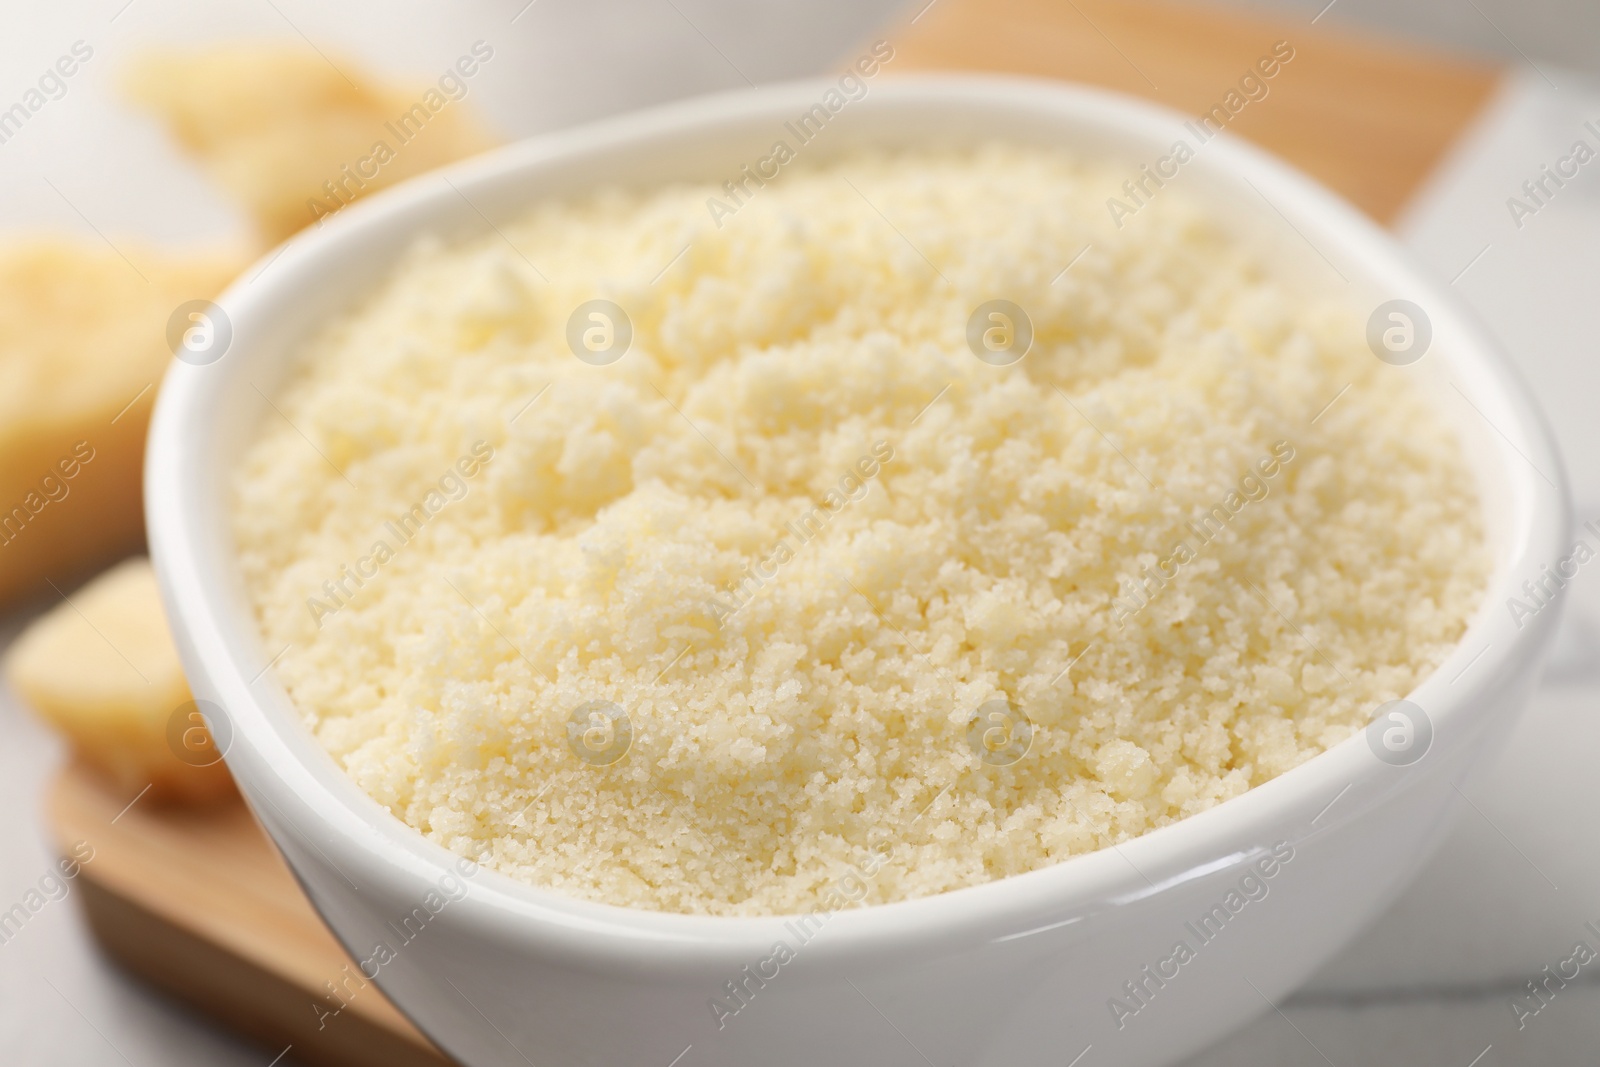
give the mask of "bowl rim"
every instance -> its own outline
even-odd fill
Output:
[[[407,894],[457,868],[461,859],[407,826],[361,791],[318,746],[291,707],[263,652],[237,635],[257,631],[253,615],[225,602],[222,563],[204,552],[205,529],[225,508],[203,492],[203,442],[216,423],[209,415],[239,359],[224,358],[206,368],[174,361],[163,381],[151,425],[145,477],[149,549],[192,688],[226,708],[233,736],[229,765],[261,821],[283,833],[277,813],[326,857],[328,849],[392,893]],[[1495,606],[1516,591],[1514,580],[1555,559],[1570,527],[1565,474],[1550,431],[1518,374],[1469,310],[1370,220],[1315,181],[1234,136],[1207,141],[1207,168],[1252,182],[1286,221],[1308,228],[1337,253],[1428,306],[1437,329],[1455,342],[1439,356],[1492,413],[1509,486],[1523,503],[1509,523],[1512,537],[1468,629],[1448,658],[1410,696],[1429,710],[1438,739],[1474,734],[1472,687],[1452,690],[1445,681],[1475,671],[1478,688],[1532,668],[1554,631],[1556,611],[1541,612],[1519,630]],[[1404,785],[1370,753],[1358,733],[1293,769],[1228,801],[1128,841],[1011,877],[931,896],[834,912],[828,919],[831,935],[807,954],[855,961],[886,951],[1013,937],[1077,923],[1096,911],[1150,896],[1282,838],[1289,814],[1312,810],[1356,784],[1358,794],[1387,795]],[[531,138],[377,192],[267,253],[216,300],[234,322],[231,356],[257,339],[262,321],[306,285],[307,267],[332,250],[396,228],[492,181],[558,167],[582,152],[636,143],[665,131],[692,138],[754,116],[781,118],[816,100],[834,82],[817,79],[698,97]],[[798,915],[717,916],[649,911],[581,900],[485,869],[452,912],[454,922],[592,967],[618,965],[637,971],[676,967],[687,959],[733,966],[765,956]],[[1155,143],[1188,117],[1117,93],[1066,83],[1008,76],[897,74],[875,83],[857,110],[964,106],[1050,115],[1061,122]],[[1507,446],[1527,460],[1526,470],[1504,458]]]

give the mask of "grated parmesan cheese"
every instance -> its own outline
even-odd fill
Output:
[[[1049,151],[997,146],[976,153],[854,157],[833,168],[788,170],[718,228],[702,206],[718,188],[685,186],[538,205],[497,233],[452,248],[424,241],[364,303],[317,335],[238,472],[234,512],[244,571],[268,646],[291,645],[276,669],[309,727],[363,790],[434,842],[530,883],[623,907],[719,914],[798,913],[819,906],[843,872],[870,868],[862,900],[883,903],[983,883],[1126,840],[1239,795],[1353,734],[1380,703],[1407,694],[1452,648],[1483,591],[1487,565],[1475,488],[1454,441],[1410,379],[1366,350],[1359,313],[1283,283],[1173,185],[1118,231],[1101,208],[1120,176]],[[1024,308],[1034,333],[1026,358],[1003,366],[976,357],[967,340],[973,309],[999,298]],[[632,340],[614,363],[575,358],[568,318],[595,299],[623,308]]]

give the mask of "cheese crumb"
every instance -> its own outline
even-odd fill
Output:
[[[424,241],[361,306],[316,336],[238,471],[233,516],[245,575],[268,647],[290,646],[276,668],[309,727],[363,790],[434,842],[522,880],[586,899],[642,909],[732,915],[824,908],[840,875],[867,868],[865,901],[885,903],[983,883],[1114,844],[1214,806],[1292,768],[1362,728],[1375,706],[1411,691],[1457,643],[1487,581],[1477,490],[1453,439],[1408,375],[1368,352],[1358,312],[1290,285],[1173,186],[1117,231],[1101,207],[1118,175],[1051,150],[996,146],[964,154],[860,155],[828,168],[787,170],[717,226],[704,206],[723,189],[688,185],[538,205],[489,236],[451,248]],[[994,299],[1021,307],[1033,332],[1024,358],[978,359],[968,321]],[[568,345],[587,328],[632,339],[613,363]],[[586,316],[593,300],[612,301],[628,318]]]

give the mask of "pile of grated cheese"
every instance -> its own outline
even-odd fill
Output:
[[[865,902],[889,902],[983,883],[1123,841],[1238,796],[1348,737],[1444,659],[1480,599],[1488,571],[1476,490],[1456,444],[1405,369],[1381,364],[1364,345],[1364,310],[1288,288],[1173,183],[1117,230],[1102,206],[1123,175],[1045,150],[997,146],[969,154],[861,155],[829,168],[791,169],[713,222],[708,184],[541,204],[487,236],[455,247],[423,242],[361,306],[316,336],[239,469],[233,511],[246,580],[279,675],[313,733],[362,789],[432,841],[527,882],[593,901],[661,911],[756,915],[812,910],[848,872],[867,870]],[[1032,320],[1032,350],[1009,367],[980,361],[966,340],[975,307],[1010,299]],[[573,309],[596,298],[621,306],[633,329],[627,354],[605,367],[576,358],[567,338]],[[606,759],[583,758],[596,730]]]

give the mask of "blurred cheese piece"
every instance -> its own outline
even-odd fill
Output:
[[[252,213],[264,238],[273,244],[330,214],[357,197],[485,149],[495,143],[474,118],[465,99],[471,92],[472,76],[494,51],[481,43],[432,84],[404,90],[385,85],[343,58],[328,60],[303,46],[248,45],[189,52],[152,52],[133,68],[126,83],[129,95],[161,116],[181,143],[201,158],[214,177]]]
[[[0,245],[0,602],[22,593],[50,593],[47,580],[61,586],[88,568],[124,554],[142,539],[141,477],[144,441],[153,398],[171,354],[166,340],[168,321],[181,303],[214,296],[239,268],[239,258],[219,255],[187,259],[121,246],[137,268],[103,244],[82,245],[59,241],[35,241]]]
[[[29,626],[6,655],[5,670],[9,683],[40,717],[65,732],[85,760],[107,774],[131,798],[149,785],[151,798],[200,802],[229,794],[232,782],[192,700],[162,610],[153,571],[143,557],[124,562],[90,582]]]

